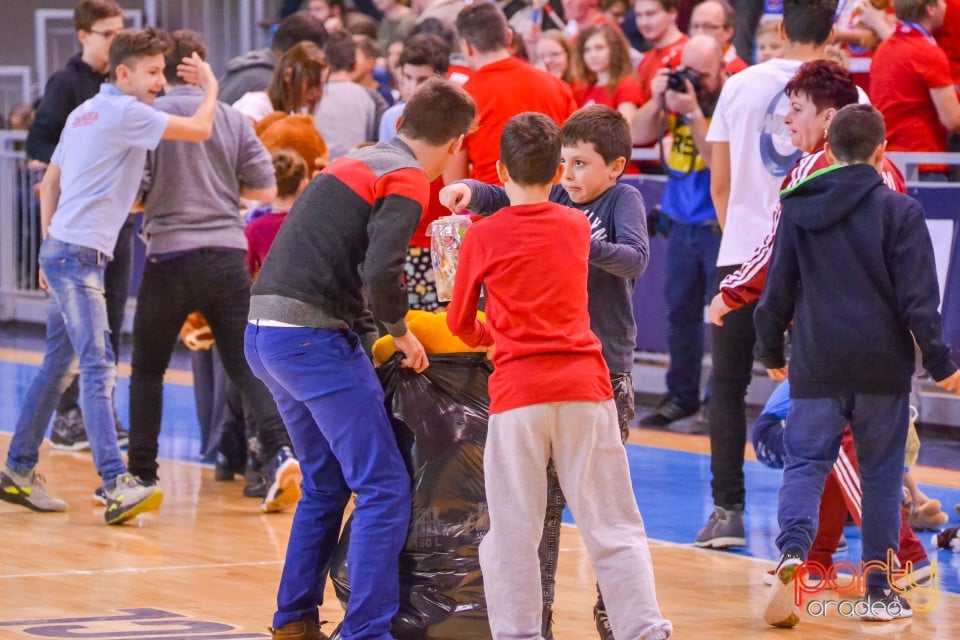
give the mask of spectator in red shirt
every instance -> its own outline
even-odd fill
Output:
[[[723,59],[727,73],[731,75],[743,70],[748,66],[738,53],[732,44],[735,27],[735,13],[733,7],[725,0],[705,0],[693,8],[687,33],[691,37],[700,34],[708,35],[716,39],[723,51]]]
[[[651,44],[651,48],[644,55],[637,69],[638,80],[643,94],[643,104],[651,99],[650,82],[660,68],[667,67],[672,69],[679,66],[683,48],[689,38],[677,27],[677,10],[678,0],[637,0],[634,5],[637,27],[644,39]]]
[[[960,101],[953,83],[948,58],[930,34],[943,24],[946,6],[943,0],[895,0],[895,8],[898,20],[894,33],[878,47],[871,67],[870,92],[871,99],[884,116],[887,126],[888,151],[947,151],[947,132],[960,132]],[[920,180],[946,180],[946,171],[943,165],[920,166]]]
[[[585,28],[577,39],[574,60],[575,75],[580,79],[574,86],[574,95],[579,107],[600,104],[618,110],[629,123],[643,101],[643,94],[637,81],[633,76],[628,43],[620,30],[607,24],[596,24]]]
[[[509,42],[507,19],[497,5],[483,2],[469,5],[460,12],[455,22],[465,57],[474,74],[462,87],[475,99],[478,112],[478,126],[467,137],[459,156],[444,175],[446,183],[467,177],[493,184],[500,184],[495,165],[499,155],[499,139],[504,126],[513,116],[526,111],[541,112],[560,125],[576,108],[571,88],[553,75],[535,68],[527,62],[511,56],[507,49]]]

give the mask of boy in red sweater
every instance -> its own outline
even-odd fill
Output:
[[[546,466],[552,455],[562,487],[592,559],[616,638],[666,640],[673,627],[661,616],[656,600],[652,567],[643,524],[633,496],[608,373],[597,337],[590,331],[586,289],[591,227],[582,212],[549,202],[550,186],[560,178],[560,130],[547,116],[528,112],[512,118],[503,130],[497,171],[512,205],[472,226],[463,242],[452,302],[446,320],[451,331],[472,346],[497,344],[490,383],[490,419],[483,467],[491,528],[479,546],[492,638],[540,639],[542,605],[538,553],[547,497]],[[486,286],[488,323],[475,318],[481,286]]]

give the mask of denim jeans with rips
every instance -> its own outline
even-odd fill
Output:
[[[26,474],[36,466],[42,441],[60,394],[65,389],[72,360],[79,358],[80,380],[80,402],[95,465],[105,484],[126,471],[117,443],[112,399],[116,376],[115,359],[110,339],[104,290],[105,256],[97,250],[60,241],[48,235],[41,246],[39,262],[50,291],[46,344],[43,361],[26,394],[7,458],[7,465],[17,474]]]

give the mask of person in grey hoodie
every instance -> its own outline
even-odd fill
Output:
[[[780,562],[763,618],[772,626],[791,627],[800,620],[794,600],[794,585],[817,531],[819,504],[824,482],[837,457],[845,425],[849,422],[857,446],[862,484],[862,562],[884,567],[898,550],[904,457],[916,344],[922,355],[923,365],[939,386],[960,396],[960,373],[942,339],[938,284],[932,246],[921,205],[911,198],[887,188],[880,174],[886,133],[882,115],[870,105],[848,105],[837,113],[829,127],[825,151],[834,163],[781,193],[782,212],[766,284],[753,317],[758,337],[754,353],[775,380],[790,379],[792,407],[784,434],[786,461],[778,506]],[[888,620],[912,615],[909,603],[894,590],[888,570],[868,572],[863,601],[857,610],[863,620]],[[792,359],[788,370],[784,354],[784,332],[792,325]]]
[[[231,105],[248,92],[266,90],[271,84],[275,67],[280,56],[295,45],[304,40],[312,42],[322,49],[327,41],[327,33],[321,21],[307,12],[297,12],[284,19],[277,28],[270,47],[251,51],[228,61],[225,74],[220,80],[220,100]]]
[[[245,117],[232,107],[219,102],[210,139],[201,144],[163,143],[148,156],[142,236],[146,243],[147,258],[138,294],[133,333],[130,420],[129,470],[148,484],[157,481],[158,440],[161,424],[163,380],[179,330],[190,313],[199,310],[210,325],[226,373],[239,388],[254,420],[269,478],[262,511],[277,511],[299,499],[299,466],[293,456],[291,443],[270,392],[252,373],[243,355],[243,336],[249,304],[251,277],[247,263],[247,243],[239,203],[240,197],[269,202],[276,196],[273,162]],[[173,32],[174,48],[166,57],[165,74],[170,87],[166,95],[155,102],[156,109],[175,114],[190,112],[200,97],[197,89],[182,83],[175,76],[176,62],[196,51],[202,58],[207,50],[196,31]]]

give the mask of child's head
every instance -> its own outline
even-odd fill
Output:
[[[886,131],[883,115],[871,105],[863,104],[850,104],[839,110],[833,118],[828,131],[828,153],[836,163],[847,165],[852,164],[869,164],[879,167],[886,144]]]
[[[893,4],[897,19],[906,22],[929,24],[934,29],[939,28],[943,23],[946,6],[942,0],[894,0]]]
[[[192,30],[177,30],[169,34],[172,45],[171,49],[165,54],[165,62],[164,75],[168,84],[173,85],[183,84],[183,80],[177,75],[177,68],[183,58],[190,57],[195,51],[201,59],[205,60],[207,55],[207,48],[200,33]]]
[[[431,78],[423,83],[407,100],[397,131],[398,137],[407,142],[415,142],[431,148],[429,157],[416,156],[430,180],[436,179],[461,149],[463,138],[470,130],[476,116],[476,106],[472,98],[460,86],[440,78]]]
[[[324,49],[332,72],[353,72],[356,66],[356,53],[357,47],[352,37],[349,33],[342,31],[331,34]]]
[[[598,23],[587,27],[579,33],[576,43],[576,54],[574,58],[574,74],[591,85],[597,84],[599,74],[608,74],[609,78],[606,86],[611,93],[624,78],[631,75],[633,70],[629,52],[629,45],[621,30],[606,23]]]
[[[271,43],[271,47],[278,56],[303,41],[310,41],[318,47],[323,48],[329,35],[322,22],[310,13],[301,11],[293,14],[284,19],[279,25]]]
[[[74,23],[83,52],[83,58],[95,71],[102,72],[107,72],[109,61],[109,52],[112,40],[117,33],[123,29],[123,10],[112,0],[82,0],[76,4],[74,12]]]
[[[822,46],[832,34],[834,20],[836,13],[838,0],[783,0],[783,25],[787,40],[794,43]]]
[[[35,110],[33,106],[29,104],[18,104],[13,107],[10,112],[7,119],[7,127],[12,130],[29,130],[33,122],[35,115]]]
[[[758,27],[755,35],[756,43],[756,55],[757,63],[761,63],[774,58],[779,58],[783,56],[784,42],[781,36],[781,30],[782,20],[778,18],[762,20]]]
[[[521,186],[534,186],[547,185],[555,181],[560,163],[561,135],[560,130],[554,121],[544,114],[533,112],[525,112],[512,117],[504,127],[500,141],[500,155],[497,165],[498,175],[504,184],[511,182]]]
[[[275,173],[278,198],[286,198],[299,195],[308,182],[310,177],[306,162],[295,150],[285,148],[273,152],[271,156]]]
[[[353,35],[352,37],[356,46],[356,67],[354,71],[354,79],[358,81],[371,78],[376,67],[378,58],[380,57],[380,50],[375,40],[366,35]]]
[[[567,119],[561,130],[562,138],[561,161],[564,167],[561,183],[572,201],[579,204],[593,201],[616,183],[625,169],[631,155],[632,147],[629,127],[623,117],[618,111],[602,105],[592,105],[578,110]]]
[[[491,53],[501,51],[507,48],[509,33],[507,20],[501,9],[495,3],[483,2],[468,4],[456,17],[456,29],[464,45],[464,52],[468,59],[473,55]]]
[[[123,30],[114,37],[109,54],[111,80],[119,90],[147,104],[152,104],[165,85],[164,71],[165,67],[165,56],[172,46],[170,40],[165,32],[151,28],[139,30]]]
[[[568,84],[572,82],[572,49],[568,39],[564,33],[556,29],[549,29],[542,33],[536,44],[536,55],[542,68],[553,75],[561,79]]]
[[[449,68],[450,49],[444,40],[438,36],[427,34],[421,34],[412,36],[406,40],[398,61],[398,81],[400,96],[405,100],[424,82],[433,77],[443,77]]]
[[[601,0],[600,5],[600,9],[604,16],[616,24],[621,24],[624,20],[626,14],[630,7],[627,0]]]
[[[273,79],[268,91],[274,110],[289,113],[304,110],[312,111],[321,99],[323,84],[326,79],[328,67],[327,58],[323,51],[310,41],[304,41],[287,50],[279,59],[274,71]]]

